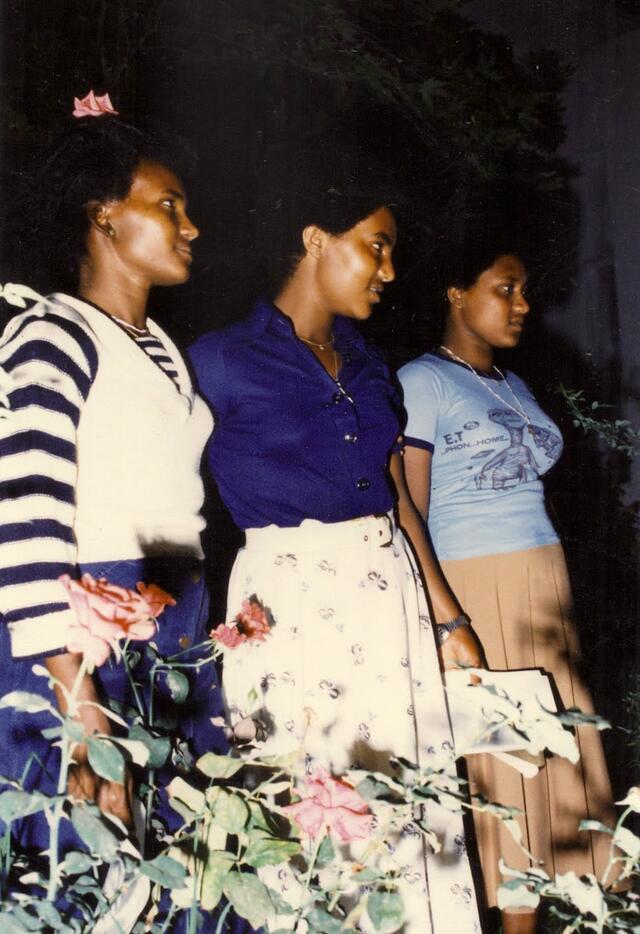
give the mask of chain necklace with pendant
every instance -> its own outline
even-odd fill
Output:
[[[440,345],[439,349],[445,351],[451,359],[463,365],[470,370],[478,382],[495,398],[502,404],[505,405],[523,419],[527,426],[528,433],[533,433],[533,429],[530,418],[508,381],[506,377],[498,367],[492,364],[492,369],[497,373],[512,396],[515,406],[506,400],[492,389],[490,385],[483,379],[474,367],[465,360],[457,355],[449,348],[444,345]]]
[[[317,348],[323,351],[327,350],[331,347],[333,359],[333,372],[327,368],[327,372],[335,384],[340,394],[352,404],[355,404],[353,399],[343,386],[338,376],[339,369],[338,366],[338,356],[334,344],[334,336],[332,332],[329,339],[323,343],[318,342],[296,335],[304,343]]]

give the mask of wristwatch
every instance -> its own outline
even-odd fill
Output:
[[[463,626],[470,627],[470,618],[465,614],[463,613],[458,616],[446,622],[436,624],[437,635],[439,644],[442,645],[449,637],[452,632]]]

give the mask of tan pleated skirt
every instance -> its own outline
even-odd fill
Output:
[[[572,597],[562,545],[554,544],[518,552],[442,562],[443,571],[481,639],[490,669],[514,669],[540,667],[552,674],[564,706],[576,706],[586,712],[593,712],[592,701],[580,674],[580,652],[573,619]],[[612,794],[600,737],[596,728],[585,726],[577,730],[581,756],[576,765],[553,755],[533,779],[524,779],[517,771],[487,755],[468,756],[467,763],[472,790],[493,800],[522,809],[521,823],[525,844],[551,877],[558,872],[594,873],[600,878],[609,860],[609,835],[577,831],[581,819],[598,819],[611,826],[615,821]],[[496,904],[496,891],[501,879],[498,866],[500,856],[512,867],[524,870],[529,862],[499,821],[489,815],[475,814],[475,826],[489,907]]]

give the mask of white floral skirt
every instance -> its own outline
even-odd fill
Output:
[[[225,655],[223,685],[231,725],[252,715],[267,728],[262,752],[275,755],[301,749],[309,772],[322,765],[338,777],[349,767],[390,773],[389,756],[400,755],[421,765],[441,764],[451,751],[451,733],[435,642],[422,585],[404,538],[389,516],[370,517],[330,525],[307,519],[299,528],[248,529],[246,545],[238,554],[229,583],[228,616],[233,617],[244,599],[255,595],[269,611],[274,626],[265,642],[246,643]],[[436,856],[410,824],[386,844],[400,870],[402,895],[407,913],[406,934],[469,934],[480,931],[461,818],[434,804],[427,819],[442,841],[442,850]]]

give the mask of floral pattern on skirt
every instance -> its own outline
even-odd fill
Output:
[[[423,588],[403,536],[389,516],[382,516],[326,525],[312,519],[293,529],[267,528],[247,531],[247,544],[238,554],[230,581],[228,609],[231,617],[244,599],[256,594],[272,617],[272,630],[265,642],[247,643],[225,656],[223,686],[231,725],[250,715],[263,724],[267,734],[261,749],[264,754],[283,754],[300,748],[309,771],[322,765],[338,776],[350,767],[390,772],[389,756],[398,754],[422,765],[442,764],[452,750],[451,733],[436,649]],[[461,819],[435,804],[426,818],[443,842],[440,855],[433,854],[411,824],[387,840],[389,851],[400,870],[402,894],[407,912],[404,934],[469,934],[480,931],[474,889],[468,862]],[[280,878],[279,888],[286,889],[286,879]]]

